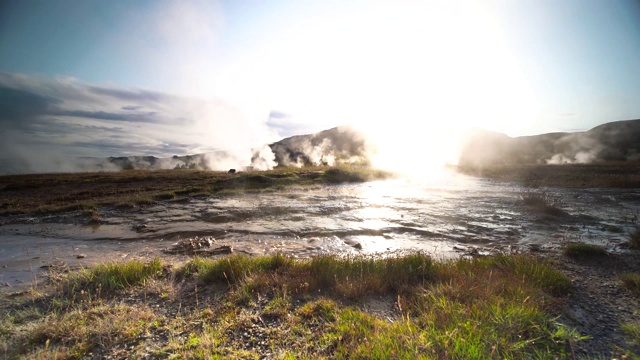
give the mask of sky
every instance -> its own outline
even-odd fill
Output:
[[[315,1],[274,0],[192,1],[0,0],[0,157],[20,157],[26,161],[53,156],[181,155],[222,149],[245,155],[252,148],[288,136],[313,132],[345,124],[355,125],[390,147],[432,153],[450,145],[448,135],[469,128],[482,128],[517,136],[559,131],[582,131],[609,121],[640,119],[640,2],[616,0],[358,1],[335,0]]]

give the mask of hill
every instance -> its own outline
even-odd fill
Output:
[[[360,164],[367,163],[368,159],[366,154],[368,145],[365,137],[352,127],[348,126],[342,126],[326,130],[313,134],[293,136],[281,140],[269,145],[275,157],[275,162],[282,166],[334,165],[339,164],[356,163]]]
[[[584,132],[566,133],[550,133],[532,136],[512,137],[500,133],[485,131],[479,131],[475,133],[462,150],[459,162],[461,166],[515,165],[538,164],[555,164],[588,163],[606,161],[627,161],[640,159],[640,120],[628,120],[606,123]]]

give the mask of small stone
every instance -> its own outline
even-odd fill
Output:
[[[81,259],[86,258],[86,255],[84,254],[79,254],[75,257],[78,259]]]

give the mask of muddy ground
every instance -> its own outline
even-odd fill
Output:
[[[336,202],[336,191],[324,190],[321,170],[314,169],[293,173],[283,171],[262,175],[234,175],[223,173],[181,171],[7,176],[0,178],[0,224],[2,228],[0,260],[21,252],[22,270],[0,268],[0,292],[14,292],[28,286],[45,286],[47,272],[56,273],[77,269],[107,260],[147,259],[160,256],[166,261],[178,263],[188,260],[192,254],[162,252],[181,238],[193,238],[211,233],[212,228],[231,221],[232,225],[216,233],[213,246],[232,246],[236,253],[259,254],[279,248],[285,252],[307,256],[326,251],[359,254],[369,246],[405,241],[401,236],[425,237],[434,232],[439,240],[478,238],[478,243],[461,243],[448,246],[457,256],[482,256],[490,237],[503,237],[504,246],[497,247],[498,251],[532,251],[549,259],[552,265],[567,275],[575,287],[568,297],[559,321],[575,328],[590,339],[575,344],[577,355],[605,354],[611,356],[626,348],[640,354],[639,346],[631,343],[619,326],[624,322],[640,321],[640,301],[638,296],[622,286],[618,276],[623,273],[640,273],[640,253],[619,248],[630,229],[638,224],[636,209],[640,204],[640,165],[633,163],[557,167],[495,168],[476,173],[517,186],[538,189],[550,186],[588,189],[588,194],[604,194],[582,207],[564,207],[569,216],[550,217],[545,214],[535,214],[528,221],[530,228],[494,229],[491,224],[522,223],[515,215],[527,213],[513,208],[516,203],[509,200],[477,203],[488,211],[486,219],[461,218],[460,224],[478,223],[473,227],[446,227],[449,234],[438,233],[441,229],[418,229],[401,211],[411,208],[412,198],[406,198],[383,217],[376,218],[382,210],[390,207],[386,191],[368,191],[377,195],[377,203],[368,203],[353,195]],[[316,218],[330,220],[347,210],[351,211],[342,226],[349,228],[371,223],[375,231],[364,229],[366,237],[322,236],[322,231],[295,233],[293,237],[302,241],[285,243],[278,232],[263,237],[253,226],[249,232],[242,228],[255,214],[238,204],[236,196],[247,197],[247,191],[268,191],[264,204],[272,204],[285,185],[316,186],[302,195],[288,193],[294,201],[308,195],[310,200],[329,199],[333,206],[320,208],[313,214]],[[587,240],[588,236],[599,236],[610,252],[607,257],[580,259],[568,258],[562,254],[562,242]],[[168,210],[186,206],[203,209],[198,218],[207,228],[194,228],[196,223],[185,218],[170,218],[178,213]],[[393,315],[395,304],[391,298],[364,305],[373,312]],[[586,213],[589,207],[618,206],[624,202],[625,208],[613,207],[612,213],[620,213],[620,220],[607,215]],[[310,217],[306,212],[294,215],[285,212],[291,222],[281,225],[289,231],[296,224],[304,224]],[[261,227],[273,221],[274,210],[265,206],[256,206],[262,213]],[[514,249],[505,245],[515,237],[523,239],[520,246]],[[215,215],[208,210],[212,194],[218,201]],[[425,208],[446,200],[444,196],[430,202],[421,198]],[[536,239],[547,237],[556,245],[548,246]],[[169,229],[178,225],[180,237],[172,236]],[[432,214],[424,213],[413,222],[420,223]],[[440,220],[445,222],[458,221],[443,215]],[[77,234],[75,240],[63,237],[67,233]],[[533,225],[535,237],[525,234]],[[358,203],[360,207],[349,210],[350,203]],[[461,206],[453,204],[446,211],[453,211]],[[345,234],[343,229],[334,229],[338,235]],[[392,223],[381,228],[380,222]],[[356,218],[363,213],[370,218]],[[292,210],[281,206],[278,211]],[[500,214],[500,205],[506,209]]]

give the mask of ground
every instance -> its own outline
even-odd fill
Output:
[[[89,328],[75,335],[92,340],[90,351],[78,344],[73,350],[90,358],[164,358],[175,352],[189,358],[200,346],[220,347],[219,357],[287,358],[287,340],[321,338],[334,345],[316,344],[314,349],[306,349],[304,343],[291,343],[292,349],[313,355],[319,346],[327,358],[337,356],[332,346],[343,342],[326,338],[329,321],[314,320],[322,306],[330,308],[335,294],[324,288],[302,296],[293,296],[285,302],[279,302],[279,295],[288,299],[286,290],[244,293],[231,285],[232,280],[226,279],[214,284],[204,284],[195,278],[181,278],[173,271],[180,265],[164,264],[159,280],[154,278],[141,287],[134,286],[107,296],[97,290],[66,293],[62,298],[55,288],[15,293],[3,292],[0,313],[7,316],[0,323],[0,348],[7,356],[15,339],[28,339],[22,356],[47,357],[49,347],[73,342],[64,324],[80,316],[83,323],[108,327],[108,322],[95,322],[97,318],[123,319],[123,324],[115,324],[108,336]],[[15,213],[44,213],[81,208],[90,212],[94,204],[137,207],[151,201],[163,201],[180,197],[201,196],[226,191],[275,189],[292,184],[315,184],[365,180],[382,176],[359,171],[351,173],[342,170],[325,173],[323,168],[290,172],[283,170],[262,174],[214,174],[203,172],[133,172],[121,174],[79,174],[35,175],[0,178],[0,214],[6,218]],[[640,341],[623,328],[630,324],[640,324],[640,298],[636,289],[622,285],[621,274],[629,273],[640,274],[640,252],[624,248],[619,252],[593,256],[571,257],[559,251],[529,253],[566,276],[573,286],[570,292],[552,298],[552,312],[559,322],[576,331],[576,336],[567,337],[571,353],[559,353],[566,357],[607,357],[640,355]],[[622,168],[618,163],[598,167],[528,167],[519,171],[503,168],[485,171],[484,175],[503,181],[520,181],[534,187],[551,185],[575,187],[603,186],[640,188],[637,164]],[[408,300],[401,298],[401,293],[390,291],[385,293],[373,293],[359,298],[338,296],[336,314],[353,316],[377,329],[404,324]],[[463,287],[454,290],[454,298],[467,298],[471,289]],[[348,308],[356,309],[366,315],[350,314]],[[435,353],[434,357],[447,358],[445,353]],[[23,313],[34,309],[34,305],[40,313]],[[296,328],[296,322],[304,321],[304,326]],[[482,260],[479,254],[466,254]],[[216,324],[216,330],[211,330],[208,324]],[[454,331],[444,334],[454,338]],[[488,280],[477,278],[478,283]]]
[[[626,273],[640,273],[640,253],[623,253],[621,254],[610,254],[604,257],[576,259],[558,254],[550,254],[553,266],[568,276],[574,287],[574,291],[568,296],[565,310],[559,321],[576,328],[581,334],[587,335],[591,338],[577,343],[581,354],[609,353],[615,347],[628,348],[628,337],[622,330],[620,325],[627,322],[640,321],[640,296],[621,285],[620,275]],[[634,351],[640,355],[639,343],[635,345]]]

